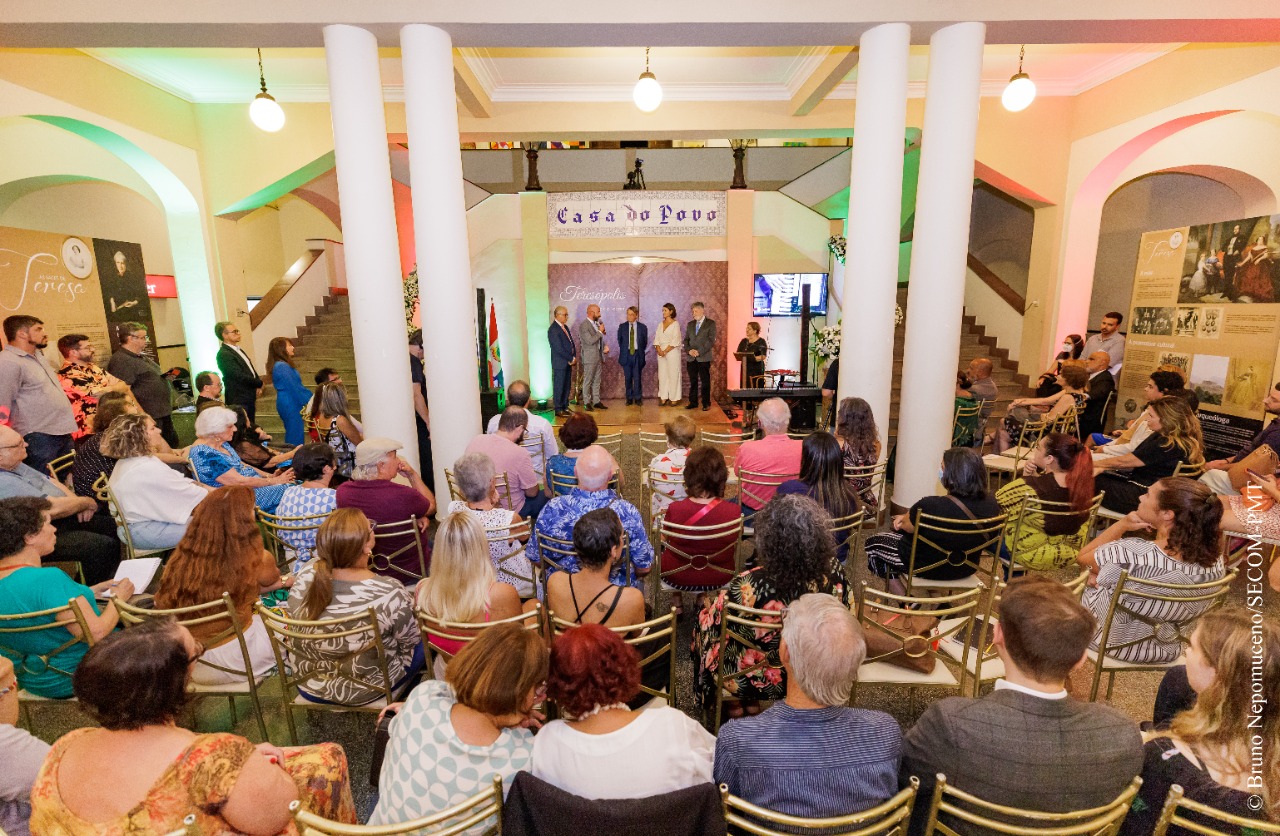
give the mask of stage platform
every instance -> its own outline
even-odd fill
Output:
[[[704,412],[700,407],[690,410],[686,409],[683,400],[679,406],[660,406],[657,398],[644,400],[640,406],[627,406],[625,399],[607,399],[602,401],[609,409],[586,412],[595,419],[601,431],[606,433],[617,432],[633,433],[641,430],[661,432],[664,423],[681,414],[690,418],[699,426],[715,431],[725,431],[737,422],[730,422],[720,405],[713,402],[709,410]],[[555,418],[552,411],[537,411],[539,415],[554,423],[557,428],[564,423],[565,417]],[[570,411],[584,411],[581,406],[570,404]]]

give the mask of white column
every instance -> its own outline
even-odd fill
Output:
[[[432,410],[432,450],[437,486],[445,488],[444,469],[463,453],[470,439],[482,430],[476,355],[475,295],[469,253],[451,39],[445,31],[425,24],[411,24],[400,30],[411,178],[414,185],[413,209],[416,249],[418,256],[425,371]]]
[[[941,454],[950,444],[955,376],[958,364],[973,181],[985,26],[980,23],[960,23],[938,30],[931,39],[909,289],[893,503],[906,507],[935,491]]]
[[[841,362],[837,398],[853,396],[864,398],[872,408],[880,435],[882,456],[887,456],[894,354],[894,311],[896,302],[910,29],[906,23],[882,24],[863,33],[860,43],[847,239],[847,262],[843,272]]]
[[[403,312],[403,280],[400,269],[388,145],[376,37],[368,31],[347,25],[328,25],[324,30],[339,197],[343,207],[343,237],[356,370],[359,381],[365,436],[387,436],[405,444],[404,457],[412,463],[418,460],[406,327]]]

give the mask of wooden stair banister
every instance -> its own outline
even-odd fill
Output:
[[[1026,309],[1026,300],[971,253],[967,255],[967,265],[976,275],[1004,301],[1020,315],[1024,314]]]
[[[297,281],[318,258],[324,250],[310,250],[305,254],[297,259],[280,280],[271,287],[249,314],[251,328],[257,328],[260,324],[294,285]]]

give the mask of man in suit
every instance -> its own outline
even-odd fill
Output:
[[[1083,439],[1094,433],[1100,433],[1104,431],[1105,410],[1109,397],[1116,389],[1115,379],[1109,370],[1110,356],[1104,351],[1098,351],[1088,356],[1085,361],[1085,366],[1090,375],[1087,389],[1088,398],[1083,411],[1079,418],[1080,437]]]
[[[547,336],[551,351],[555,416],[568,415],[569,396],[572,383],[572,367],[578,363],[577,347],[567,323],[568,319],[568,310],[563,306],[557,306],[554,310],[554,321],[549,327]]]
[[[683,344],[684,350],[688,358],[688,369],[690,382],[689,399],[686,409],[696,408],[701,388],[702,411],[709,411],[711,398],[710,371],[716,334],[716,323],[705,316],[705,305],[700,301],[695,301],[691,307],[692,320],[687,324]]]
[[[626,401],[627,405],[640,405],[642,401],[642,377],[648,343],[648,330],[645,324],[638,322],[639,311],[635,305],[627,308],[627,321],[619,325],[617,333],[619,352],[618,358],[624,374]]]
[[[1233,285],[1235,271],[1247,242],[1245,236],[1241,234],[1241,224],[1234,224],[1231,235],[1223,246],[1222,272],[1225,285],[1229,292]]]
[[[605,341],[605,328],[600,319],[601,311],[598,305],[592,304],[587,307],[587,319],[580,323],[578,329],[578,339],[581,350],[583,379],[582,384],[582,401],[587,412],[597,409],[608,409],[600,400],[600,375],[604,357],[610,350]]]
[[[946,774],[947,784],[994,803],[1045,812],[1065,812],[1097,807],[1113,801],[1143,769],[1143,742],[1137,725],[1120,711],[1103,704],[1079,701],[1068,695],[1066,685],[1071,671],[1082,664],[1095,628],[1095,619],[1064,585],[1041,575],[1028,575],[1010,582],[1000,600],[993,642],[1006,673],[990,694],[980,699],[953,697],[932,704],[906,736],[899,780],[904,787],[912,775],[922,781],[918,799],[931,799],[937,773]],[[917,804],[912,832],[920,833],[930,804]]]
[[[223,321],[215,324],[215,333],[222,344],[217,353],[216,360],[223,379],[225,401],[228,406],[240,406],[244,408],[251,423],[255,422],[256,399],[263,389],[263,383],[252,362],[240,346],[242,335],[238,327],[233,322]]]

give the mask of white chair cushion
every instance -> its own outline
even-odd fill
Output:
[[[1021,446],[1014,446],[997,455],[999,455],[1010,458],[1022,459],[1029,455],[1032,449]]]
[[[948,580],[923,578],[917,576],[912,579],[912,588],[960,589],[971,589],[984,586],[975,571],[975,574],[962,578]]]
[[[1186,658],[1184,653],[1173,661],[1168,663],[1140,662],[1130,662],[1109,657],[1105,658],[1102,666],[1104,670],[1151,669],[1165,669],[1186,664]],[[1085,652],[1089,660],[1096,664],[1098,656],[1097,651],[1090,649]]]
[[[1004,674],[1003,660],[993,654],[991,657],[983,660],[981,677],[982,681],[992,680],[1002,678]],[[963,655],[964,643],[960,635],[956,634],[941,642],[939,648],[945,654],[959,663]],[[985,648],[971,647],[965,664],[966,672],[972,676],[976,676],[978,657]],[[946,632],[963,619],[948,619],[943,621],[938,625],[941,632]],[[989,643],[991,631],[989,627],[987,636]]]
[[[292,702],[293,706],[323,709],[360,710],[380,710],[386,707],[387,703],[386,699],[381,697],[374,701],[358,705],[349,706],[330,703],[322,703],[307,699],[299,695],[294,698]]]
[[[987,469],[996,471],[1013,473],[1016,468],[1017,463],[1012,459],[999,454],[988,454],[982,457],[984,464]]]
[[[910,670],[883,662],[864,663],[859,669],[857,677],[858,682],[864,684],[872,683],[918,685],[957,686],[957,680],[944,663],[936,663],[932,672],[928,674]]]

